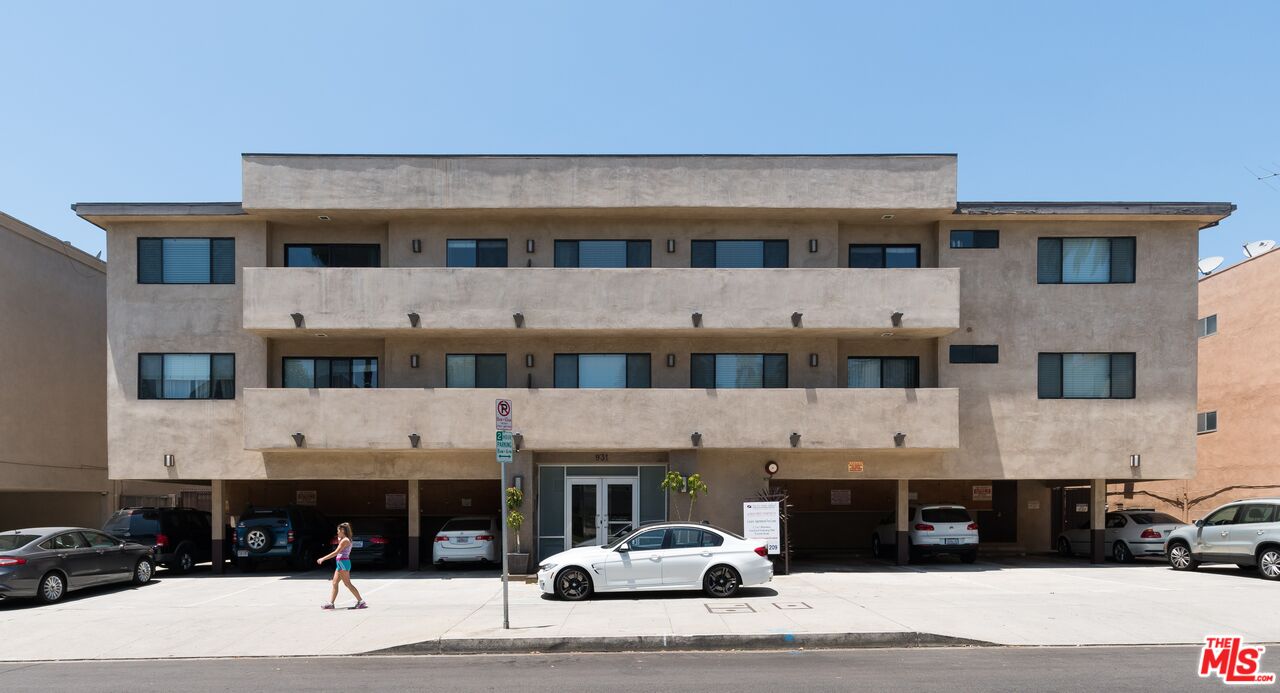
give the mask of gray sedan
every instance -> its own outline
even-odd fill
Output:
[[[44,603],[58,602],[68,591],[115,582],[131,582],[138,585],[148,582],[154,573],[154,558],[150,547],[123,541],[95,529],[68,527],[46,527],[0,532],[0,599],[19,597],[34,597]]]

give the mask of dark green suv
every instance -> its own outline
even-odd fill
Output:
[[[237,564],[242,570],[253,571],[262,560],[283,559],[294,570],[308,570],[315,567],[315,559],[327,553],[329,538],[335,534],[335,525],[313,507],[290,505],[279,507],[255,508],[251,506],[244,511],[236,528],[236,550]]]

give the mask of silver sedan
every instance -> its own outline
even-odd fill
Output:
[[[0,532],[0,598],[33,597],[44,603],[58,602],[69,592],[92,586],[118,582],[146,583],[152,578],[155,565],[151,547],[127,542],[93,529],[70,527],[43,527]]]

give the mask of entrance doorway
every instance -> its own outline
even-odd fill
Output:
[[[565,506],[565,524],[569,529],[570,547],[602,545],[636,527],[639,514],[639,490],[638,479],[609,477],[567,477],[566,482],[570,496]]]

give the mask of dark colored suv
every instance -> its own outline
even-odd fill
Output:
[[[315,567],[315,559],[327,553],[330,538],[336,534],[335,525],[312,507],[291,505],[279,507],[255,508],[251,506],[245,510],[236,527],[236,548],[237,566],[246,571],[253,571],[262,560],[283,559],[295,570],[307,570]]]
[[[196,564],[211,561],[211,516],[209,512],[186,508],[131,507],[119,510],[110,517],[103,527],[103,531],[126,541],[153,547],[156,563],[179,573],[189,572]]]

